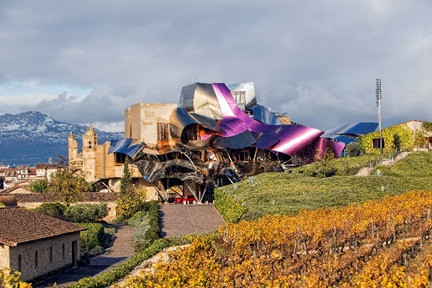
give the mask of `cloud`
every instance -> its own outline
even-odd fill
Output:
[[[80,123],[99,122],[103,125],[122,122],[124,108],[139,102],[166,102],[177,103],[181,87],[194,81],[207,82],[232,82],[254,81],[259,101],[275,110],[285,110],[295,121],[323,129],[354,121],[376,121],[374,97],[375,79],[380,77],[383,82],[383,121],[389,124],[410,119],[432,120],[429,115],[431,110],[432,47],[432,4],[428,1],[391,1],[385,0],[353,1],[332,0],[320,1],[133,1],[109,1],[75,2],[52,0],[41,5],[34,1],[0,2],[0,102],[7,102],[0,110],[18,112],[24,109],[39,110],[61,120]],[[11,83],[33,83],[34,85],[13,95],[1,87],[11,87]],[[31,94],[36,100],[25,106]],[[58,92],[46,87],[58,87]]]
[[[79,100],[77,96],[69,95],[65,92],[58,95],[55,99],[43,101],[32,107],[36,110],[47,114],[54,118],[65,122],[76,123],[99,122],[117,122],[123,118],[123,113],[126,103],[124,98],[114,95],[110,88],[96,88],[88,95],[82,99]]]

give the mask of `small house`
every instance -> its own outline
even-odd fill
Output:
[[[67,222],[48,216],[32,212],[23,208],[13,207],[2,207],[0,211],[0,267],[6,267],[10,269],[19,270],[22,274],[22,279],[26,282],[63,269],[76,266],[80,258],[80,231],[85,229],[73,223]]]

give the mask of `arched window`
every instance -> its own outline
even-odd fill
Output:
[[[52,264],[53,261],[53,249],[51,245],[49,253],[49,259]]]
[[[21,271],[22,271],[22,259],[21,255],[18,255],[18,270]]]
[[[39,267],[38,266],[38,252],[36,249],[35,254],[35,268]]]

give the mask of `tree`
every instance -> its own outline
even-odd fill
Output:
[[[29,186],[30,191],[37,193],[44,193],[48,192],[48,181],[45,179],[40,179],[31,183]]]
[[[13,270],[11,270],[5,267],[0,267],[0,287],[14,287],[27,288],[31,288],[32,286],[33,285],[27,283],[20,280],[21,276],[21,272]]]
[[[121,193],[120,197],[117,199],[116,204],[117,204],[116,211],[117,216],[121,217],[125,219],[129,218],[142,209],[143,205],[146,203],[146,199],[147,189],[143,186],[137,188],[130,186],[126,188],[125,192]]]
[[[354,157],[359,156],[364,154],[364,151],[360,144],[357,142],[352,142],[348,144],[347,144],[345,148],[345,153],[346,151],[347,156],[352,157]]]
[[[122,194],[126,193],[127,188],[132,186],[133,182],[131,176],[131,172],[130,174],[128,163],[128,159],[126,159],[124,164],[123,175],[120,184],[120,193]]]
[[[317,164],[317,169],[316,171],[317,175],[321,176],[325,178],[334,176],[336,174],[337,170],[333,165],[332,161],[335,157],[334,153],[328,146],[323,157]]]
[[[83,177],[75,175],[70,171],[65,169],[56,172],[52,177],[49,185],[48,192],[59,194],[61,198],[61,201],[65,202],[68,207],[70,203],[80,201],[83,197],[83,192],[88,190],[88,184]]]
[[[393,135],[393,147],[396,153],[400,152],[401,146],[401,141],[400,136],[396,133],[394,134]]]

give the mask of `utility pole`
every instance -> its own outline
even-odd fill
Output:
[[[379,127],[380,141],[379,139],[380,147],[380,153],[382,156],[383,152],[383,146],[382,127],[381,106],[382,95],[381,84],[381,79],[376,79],[376,105],[378,109],[378,119]]]

